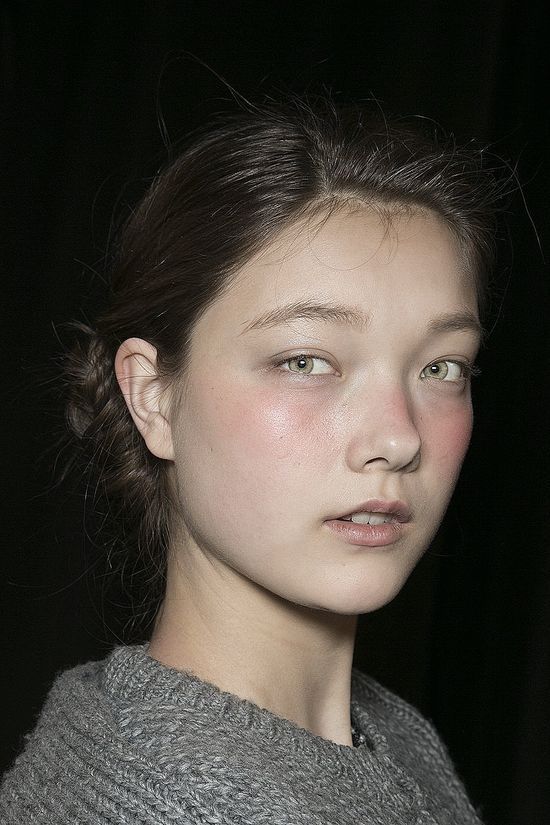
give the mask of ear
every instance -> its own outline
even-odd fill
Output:
[[[167,416],[168,405],[164,386],[158,374],[156,348],[148,342],[139,338],[128,338],[121,344],[116,354],[114,366],[117,379],[130,413],[150,452],[160,458],[174,460],[174,455],[171,426]]]

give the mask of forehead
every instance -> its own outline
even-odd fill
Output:
[[[387,213],[364,207],[351,210],[347,209],[302,220],[285,229],[275,240],[250,259],[235,275],[226,291],[207,311],[209,324],[230,325],[237,334],[245,334],[260,312],[271,310],[293,301],[321,300],[352,304],[368,313],[391,310],[404,316],[429,316],[463,309],[477,315],[475,284],[467,271],[458,241],[443,220],[429,210],[403,210]]]

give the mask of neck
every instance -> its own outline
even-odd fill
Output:
[[[196,554],[172,554],[169,562],[166,594],[149,644],[148,655],[169,666],[188,671],[226,691],[255,703],[328,740],[351,746],[350,709],[351,675],[357,616],[335,614],[307,606],[297,605],[270,592],[218,561]]]

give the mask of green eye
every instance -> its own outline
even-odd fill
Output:
[[[422,377],[434,378],[438,380],[448,382],[466,380],[472,376],[479,374],[480,370],[465,363],[449,360],[442,360],[433,363],[424,368],[421,374]]]
[[[425,367],[421,373],[421,378],[433,378],[442,382],[449,383],[469,380],[473,376],[482,372],[476,367],[463,362],[446,359],[442,359]],[[274,365],[278,368],[288,366],[285,371],[300,375],[320,375],[329,373],[333,368],[325,358],[308,353],[299,353],[301,354],[281,360]],[[314,372],[316,362],[326,365],[328,369]]]
[[[274,366],[278,368],[288,365],[288,368],[282,371],[300,375],[311,375],[314,368],[314,362],[319,362],[326,365],[329,369],[313,373],[317,375],[327,374],[334,369],[327,360],[309,353],[301,353],[297,355],[278,361]],[[294,364],[298,368],[292,368]]]

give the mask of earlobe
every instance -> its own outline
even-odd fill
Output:
[[[156,348],[148,342],[139,338],[129,338],[120,345],[115,358],[115,374],[130,413],[150,452],[158,457],[170,460],[174,458],[171,426],[166,414],[167,405],[163,395],[165,389],[158,374]]]

